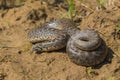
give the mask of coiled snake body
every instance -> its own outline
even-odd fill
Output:
[[[104,60],[107,54],[107,50],[106,46],[104,42],[95,31],[91,30],[83,30],[81,31],[75,26],[73,21],[68,19],[59,19],[48,22],[44,24],[37,28],[33,29],[28,32],[28,40],[35,45],[32,46],[32,50],[37,51],[35,52],[51,51],[60,49],[66,46],[67,44],[66,50],[68,54],[68,55],[73,62],[80,65],[89,66],[98,64]]]
[[[75,26],[72,20],[66,19],[56,19],[58,20],[54,20],[50,22],[48,22],[44,24],[37,28],[33,29],[28,32],[28,40],[35,45],[32,46],[32,50],[38,52],[48,51],[57,50],[62,48],[65,47],[69,36],[70,36],[76,32],[80,30],[79,29],[75,27]]]
[[[68,55],[71,60],[72,61],[77,64],[79,65],[88,66],[92,66],[100,63],[103,62],[104,58],[105,59],[107,55],[107,48],[105,42],[102,40],[97,32],[92,30],[81,30],[81,31],[73,35],[72,35],[67,44],[67,48],[66,48]]]

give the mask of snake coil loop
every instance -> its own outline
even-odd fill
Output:
[[[100,63],[103,62],[103,61],[107,55],[107,48],[105,43],[100,37],[96,31],[92,30],[81,30],[81,31],[73,35],[72,35],[67,44],[67,48],[66,48],[68,55],[71,60],[72,61],[77,64],[79,65],[88,66],[92,66]]]

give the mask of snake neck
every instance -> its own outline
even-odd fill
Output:
[[[73,36],[72,35],[77,33],[81,30],[80,29],[76,27],[77,28],[71,28],[66,30],[66,31],[69,36]]]
[[[78,29],[77,27],[73,20],[67,19],[63,19],[60,23],[60,25],[62,25],[64,30],[66,31],[69,36],[71,36],[76,33],[80,31],[79,27]]]

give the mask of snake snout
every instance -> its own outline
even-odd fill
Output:
[[[31,50],[36,52],[36,53],[40,52],[39,53],[43,51],[42,48],[43,47],[38,46],[40,47],[36,47],[34,44],[31,49],[33,49]]]

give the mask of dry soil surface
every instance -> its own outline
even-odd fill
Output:
[[[101,9],[103,8],[97,9],[98,4],[97,6],[96,0],[91,0],[93,1],[87,0],[80,2],[79,0],[75,0],[75,8],[73,12],[73,19],[76,24],[76,26],[80,28],[81,30],[84,29],[93,29],[97,31],[105,41],[108,47],[109,47],[109,51],[108,52],[109,54],[103,63],[94,67],[86,67],[77,65],[73,63],[69,60],[68,56],[64,50],[49,52],[45,52],[41,54],[37,54],[31,51],[31,45],[27,39],[27,32],[31,29],[41,25],[41,24],[54,19],[63,18],[67,18],[68,9],[68,5],[63,1],[65,0],[35,0],[31,1],[29,0],[27,1],[22,3],[22,5],[20,6],[15,7],[3,10],[0,10],[0,80],[120,80],[120,30],[116,30],[117,27],[120,27],[120,0],[115,0],[114,4],[109,4],[111,5],[106,6],[106,9]]]

